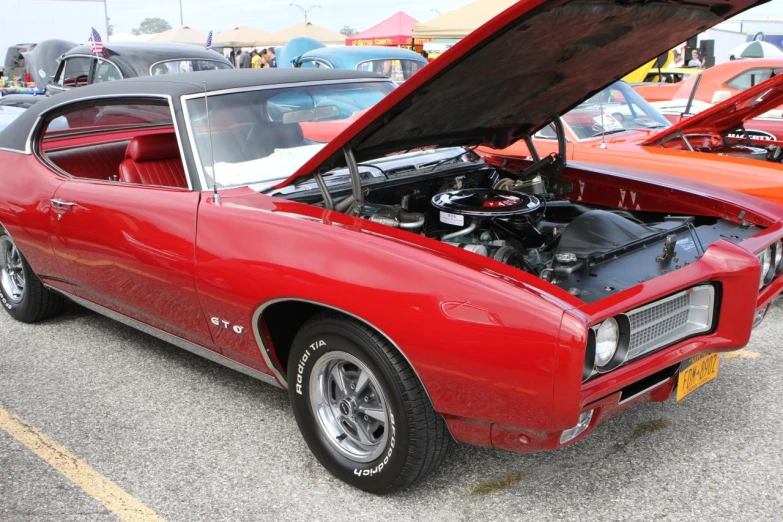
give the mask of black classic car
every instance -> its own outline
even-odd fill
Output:
[[[89,44],[78,45],[64,40],[46,40],[24,54],[27,69],[38,88],[46,91],[46,95],[58,94],[72,88],[129,78],[175,73],[233,69],[232,63],[218,52],[193,45],[154,42],[106,43],[101,54],[94,54]],[[25,108],[38,102],[44,96],[24,94],[15,96],[13,100],[7,99],[0,100],[0,105],[11,105]]]
[[[71,49],[60,57],[56,71],[46,87],[47,93],[54,94],[75,87],[133,77],[234,68],[230,61],[217,52],[192,45],[168,43],[136,42],[132,43],[106,43],[104,53],[97,56],[91,52],[90,45],[81,45]]]

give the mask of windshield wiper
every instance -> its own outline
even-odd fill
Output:
[[[338,179],[345,177],[350,177],[350,172],[343,170],[334,170],[324,174],[324,178],[331,180]],[[374,169],[378,171],[384,178],[388,179],[388,173],[382,168],[372,164],[365,163],[361,163],[356,166],[360,168]]]
[[[362,167],[375,169],[379,172],[387,179],[388,179],[388,175],[387,171],[376,165],[367,163],[360,163],[356,165],[358,166],[356,167]]]
[[[477,146],[475,146],[470,148],[466,149],[461,153],[455,156],[450,157],[439,161],[432,165],[422,168],[426,168],[429,171],[435,170],[440,166],[447,163],[457,160],[470,153],[474,152]]]
[[[591,136],[592,137],[597,137],[624,132],[628,131],[630,129],[621,128],[623,129],[616,129],[599,132]]]
[[[656,125],[633,127],[628,130],[653,130],[657,129],[666,128],[667,126],[668,125],[658,124]]]

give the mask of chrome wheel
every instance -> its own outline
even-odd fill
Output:
[[[24,299],[25,283],[25,278],[23,264],[21,254],[9,236],[3,236],[0,240],[0,267],[2,267],[0,274],[0,284],[7,299],[16,305]]]
[[[388,437],[389,417],[388,406],[382,391],[375,376],[359,359],[345,352],[330,352],[316,361],[310,377],[309,396],[311,407],[322,433],[332,446],[342,455],[356,462],[369,462],[377,458],[383,453]]]

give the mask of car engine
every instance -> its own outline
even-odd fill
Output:
[[[758,232],[758,227],[705,217],[668,215],[601,208],[556,198],[544,190],[545,182],[540,176],[529,179],[517,177],[512,173],[482,170],[475,173],[370,191],[360,215],[368,220],[434,238],[460,249],[524,270],[556,285],[587,302],[594,301],[695,262],[702,256],[709,245],[722,238],[738,242]]]

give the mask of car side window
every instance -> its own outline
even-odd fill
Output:
[[[761,68],[755,68],[746,71],[733,78],[726,83],[727,86],[742,91],[750,88],[769,79],[774,76],[783,72],[783,69]]]
[[[332,68],[324,62],[316,60],[302,60],[299,65],[300,68],[325,68],[327,69]]]
[[[557,140],[557,134],[553,123],[548,125],[537,132],[534,136],[534,138],[538,139]]]
[[[87,85],[89,82],[89,76],[93,58],[83,57],[74,57],[65,59],[62,71],[58,80],[58,85],[65,87],[78,87]]]
[[[100,83],[121,80],[123,77],[116,65],[105,60],[100,60],[96,67],[93,83]]]
[[[167,100],[156,98],[136,98],[127,100],[108,99],[88,106],[77,104],[55,111],[43,122],[37,149],[38,156],[51,167],[74,178],[129,184],[188,189],[190,185],[186,174],[174,128],[174,120]]]

